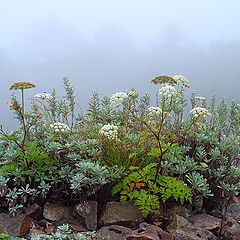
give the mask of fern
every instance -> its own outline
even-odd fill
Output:
[[[173,198],[178,201],[182,204],[185,202],[192,202],[192,196],[191,189],[182,181],[172,177],[163,176],[159,175],[156,180],[156,163],[152,163],[141,169],[136,168],[138,167],[130,167],[131,173],[124,178],[124,179],[112,188],[112,194],[120,193],[120,201],[123,203],[129,201],[134,202],[139,208],[143,216],[146,217],[150,214],[154,213],[159,209],[161,203],[160,198],[164,204],[168,199]]]
[[[164,176],[159,176],[158,180],[158,184],[162,187],[159,188],[159,192],[161,193],[161,198],[163,202],[166,202],[169,198],[173,197],[176,201],[180,201],[182,205],[185,201],[187,202],[191,202],[192,200],[192,196],[191,189],[182,181],[175,178]]]

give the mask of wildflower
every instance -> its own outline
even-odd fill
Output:
[[[39,93],[34,96],[36,98],[42,99],[43,100],[51,100],[53,98],[52,95],[45,92],[43,93]]]
[[[24,90],[22,89],[27,89],[36,87],[35,85],[29,82],[16,82],[12,84],[9,90],[16,90],[20,89]]]
[[[186,77],[179,74],[180,75],[174,75],[172,78],[179,84],[181,84],[185,87],[189,87],[189,82]]]
[[[116,106],[116,107],[120,105],[124,100],[128,98],[128,94],[123,92],[119,92],[114,94],[113,94],[111,98],[110,97],[110,102],[112,106]]]
[[[174,87],[174,86],[167,84],[165,86],[164,84],[160,90],[159,88],[159,95],[166,99],[170,99],[178,94],[177,93],[177,92],[175,88]]]
[[[205,101],[207,99],[201,96],[195,96],[194,98],[199,101]]]
[[[162,111],[160,107],[149,107],[148,110],[148,116],[151,117],[156,117],[161,116],[162,112]]]
[[[103,136],[108,138],[109,139],[116,139],[118,134],[118,127],[114,125],[110,124],[106,124],[108,125],[105,125],[100,129],[99,134]]]
[[[157,77],[151,81],[152,83],[157,84],[167,85],[171,85],[175,86],[177,83],[177,81],[173,78],[169,76],[159,76]]]
[[[15,111],[18,112],[20,111],[21,107],[17,100],[12,100],[10,104],[10,109]]]
[[[157,124],[158,123],[160,118],[161,118],[162,112],[161,108],[159,107],[150,107],[148,108],[147,119],[147,123],[153,125]]]
[[[133,89],[134,90],[130,90],[128,93],[128,95],[129,97],[134,99],[137,98],[138,94],[138,92],[137,91]]]
[[[193,108],[190,112],[191,116],[194,120],[203,119],[207,118],[207,116],[211,116],[211,115],[206,108],[198,107]]]
[[[60,122],[55,122],[57,123],[50,124],[50,128],[53,129],[54,132],[57,133],[68,133],[70,130],[69,126],[65,124]]]

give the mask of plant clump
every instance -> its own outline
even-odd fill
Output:
[[[61,98],[54,89],[49,93],[40,93],[32,97],[30,106],[25,109],[24,98],[24,89],[35,87],[31,82],[19,82],[12,85],[9,89],[14,90],[20,89],[22,94],[19,101],[17,96],[12,96],[10,108],[19,122],[19,126],[15,131],[7,132],[2,125],[0,129],[0,207],[14,215],[35,202],[45,203],[50,200],[53,195],[70,205],[88,199],[102,201],[114,200],[123,202],[130,201],[138,206],[144,217],[149,218],[160,211],[165,211],[169,204],[183,204],[196,212],[209,212],[216,207],[221,211],[223,221],[228,206],[233,196],[238,196],[240,188],[240,104],[235,101],[228,103],[223,97],[219,102],[214,95],[209,101],[193,92],[190,98],[186,98],[189,85],[188,79],[181,75],[173,76],[160,76],[151,81],[156,84],[156,103],[152,105],[152,100],[148,94],[141,95],[134,89],[124,92],[115,93],[111,96],[100,97],[97,92],[93,92],[89,102],[89,107],[85,113],[79,112],[75,92],[68,78],[64,76],[63,85],[66,93]],[[202,199],[202,206],[198,207],[198,199]]]

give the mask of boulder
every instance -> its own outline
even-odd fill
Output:
[[[115,225],[132,226],[134,227],[139,223],[143,222],[144,220],[138,208],[138,207],[131,203],[128,203],[122,204],[118,202],[108,202],[104,211],[98,223],[102,226],[111,225]]]
[[[139,229],[135,230],[130,233],[126,235],[126,240],[173,240],[173,237],[168,233],[164,231],[160,228],[154,225],[151,225],[144,222],[140,224]]]
[[[224,236],[228,239],[235,240],[239,240],[240,238],[240,224],[236,223],[238,222],[232,218],[228,217],[227,217],[226,221],[225,221],[223,230],[222,232]]]
[[[42,208],[37,204],[35,203],[33,204],[29,207],[25,209],[25,214],[34,219],[38,219],[42,214]]]
[[[217,218],[207,214],[199,214],[194,216],[188,219],[196,228],[200,228],[205,229],[210,231],[214,231],[216,232],[220,229],[221,223],[221,219]]]
[[[33,219],[25,214],[20,214],[15,217],[13,217],[5,213],[1,213],[0,216],[0,232],[5,232],[12,236],[24,236],[28,234],[33,223]]]
[[[227,215],[232,218],[236,220],[238,222],[240,222],[240,204],[235,203],[231,203],[233,204],[230,204],[227,210]]]
[[[173,219],[167,227],[167,231],[171,233],[175,240],[217,240],[217,237],[211,232],[205,229],[194,226],[193,224],[186,219],[180,216],[176,215],[175,215]]]
[[[191,216],[192,214],[190,210],[181,205],[175,205],[177,206],[173,206],[166,210],[168,211],[165,213],[171,217],[175,216],[176,215],[181,216],[185,218],[187,218]]]
[[[117,225],[110,225],[112,226],[107,226],[103,227],[97,232],[96,236],[96,240],[105,240],[103,239],[109,240],[107,239],[116,240],[124,240],[126,239],[126,235],[132,232],[132,230],[126,227]]]
[[[46,203],[44,206],[43,217],[48,220],[53,222],[55,221],[59,221],[72,218],[72,208],[70,207],[68,207],[57,204],[50,203]]]
[[[96,230],[97,228],[97,205],[98,205],[96,201],[86,201],[82,203],[75,206],[75,211],[78,215],[79,216],[84,219],[86,226],[88,230]]]

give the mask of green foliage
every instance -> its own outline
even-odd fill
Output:
[[[164,203],[165,202],[171,197],[178,201],[182,204],[185,202],[191,202],[192,200],[192,194],[190,188],[182,181],[175,178],[164,176],[159,176],[158,178],[158,182],[159,186],[162,186],[159,189],[160,194],[161,192],[161,197]]]
[[[34,234],[31,236],[31,240],[90,240],[94,239],[95,235],[96,235],[95,232],[94,232],[74,233],[74,231],[70,229],[69,225],[68,224],[64,224],[58,227],[56,232],[49,235],[39,234]]]
[[[99,185],[103,185],[119,178],[123,175],[124,171],[124,169],[117,167],[110,167],[104,166],[98,163],[99,162],[89,161],[83,161],[77,164],[76,163],[76,168],[75,173],[70,178],[71,188],[75,191],[79,191],[83,188],[87,189],[90,193],[94,188]]]
[[[11,97],[11,109],[20,123],[16,131],[8,133],[0,125],[0,188],[1,204],[13,213],[37,200],[45,201],[51,192],[57,193],[69,201],[74,194],[87,194],[95,193],[104,185],[125,176],[121,182],[114,187],[113,192],[120,193],[122,201],[134,201],[139,207],[145,216],[159,208],[159,202],[164,202],[171,198],[181,203],[191,201],[189,187],[194,197],[193,202],[198,196],[209,197],[215,196],[210,200],[217,201],[224,196],[229,199],[239,192],[240,168],[240,104],[236,102],[229,103],[223,98],[219,103],[214,95],[209,103],[203,98],[193,93],[190,99],[193,111],[188,114],[184,111],[187,101],[185,97],[185,88],[188,84],[183,76],[178,75],[173,77],[161,76],[154,79],[153,83],[163,84],[156,98],[156,105],[153,109],[159,111],[150,122],[149,108],[152,101],[147,93],[141,96],[133,89],[125,93],[119,93],[117,98],[102,96],[95,92],[91,96],[87,113],[77,112],[76,94],[68,78],[64,77],[63,82],[65,93],[63,97],[59,96],[54,89],[47,99],[32,98],[29,110],[24,107],[24,97],[22,93],[20,102],[16,96]],[[109,138],[100,134],[103,126],[110,124],[117,128],[117,138]],[[55,131],[52,126],[57,123],[64,123],[70,130],[66,133],[59,130]],[[208,113],[199,117],[197,109]],[[166,83],[169,89],[166,94]]]
[[[144,217],[146,217],[150,214],[154,213],[155,211],[159,210],[160,206],[160,198],[163,203],[172,198],[178,201],[182,204],[185,202],[191,202],[192,198],[191,191],[189,187],[182,181],[175,178],[170,177],[161,175],[157,175],[156,164],[152,163],[141,169],[134,167],[130,168],[131,173],[127,175],[124,179],[113,188],[112,192],[113,194],[120,193],[121,197],[120,198],[121,202],[132,201],[138,206]]]

